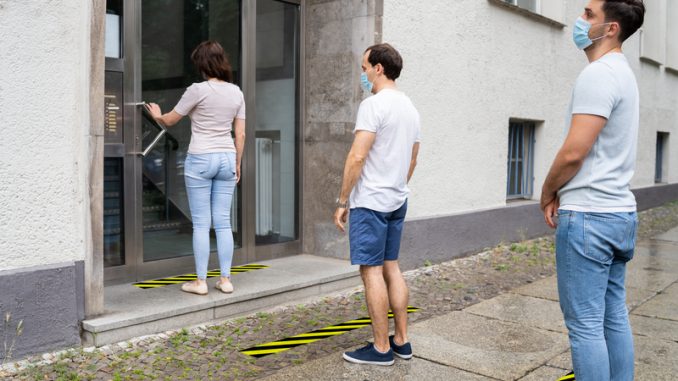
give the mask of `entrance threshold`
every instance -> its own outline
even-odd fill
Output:
[[[83,321],[83,346],[101,346],[137,337],[247,314],[279,305],[356,286],[361,284],[357,266],[351,266],[348,261],[302,254],[268,261],[256,262],[269,267],[260,270],[233,274],[232,279],[235,289],[233,294],[225,294],[213,287],[218,278],[208,278],[209,292],[207,296],[192,295],[181,291],[179,284],[152,289],[141,289],[130,283],[105,287],[105,313],[98,317]]]

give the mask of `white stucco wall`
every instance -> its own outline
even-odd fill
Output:
[[[393,44],[404,56],[404,69],[398,84],[412,99],[422,115],[423,141],[418,168],[411,183],[409,218],[431,217],[506,205],[506,183],[509,118],[544,120],[537,126],[534,168],[534,196],[539,197],[542,184],[552,161],[564,138],[566,110],[574,81],[587,62],[585,55],[573,46],[570,26],[582,12],[586,0],[565,0],[563,22],[569,26],[561,28],[544,23],[484,0],[429,0],[424,2],[411,0],[384,0],[383,41]],[[656,130],[671,132],[669,180],[678,183],[678,75],[666,73],[662,67],[639,61],[639,38],[637,33],[625,43],[625,52],[637,76],[641,93],[642,118],[638,157],[638,169],[632,185],[638,187],[654,185]]]
[[[84,259],[89,226],[88,169],[89,117],[90,3],[77,0],[52,2],[38,1],[0,0],[0,114],[0,257],[0,270]]]

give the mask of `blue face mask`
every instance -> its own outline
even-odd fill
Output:
[[[373,88],[373,83],[369,81],[366,73],[362,71],[360,80],[361,82],[361,86],[363,90],[369,93],[371,93]]]
[[[587,48],[592,45],[594,41],[604,38],[605,36],[604,34],[601,36],[592,40],[589,37],[589,32],[592,26],[589,22],[585,20],[580,16],[576,21],[573,30],[573,39],[575,44],[578,48],[582,50]],[[598,24],[601,25],[611,24],[610,23]]]

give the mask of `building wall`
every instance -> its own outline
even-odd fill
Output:
[[[85,258],[91,248],[89,183],[90,109],[90,25],[93,3],[72,0],[56,2],[2,0],[0,6],[0,117],[2,123],[0,145],[0,264],[0,315],[11,314],[10,325],[0,324],[0,337],[14,338],[18,322],[23,321],[23,334],[16,338],[16,347],[10,355],[0,348],[0,360],[10,356],[15,359],[25,354],[80,344],[79,322],[84,316],[84,300]]]
[[[431,218],[506,205],[508,122],[510,118],[538,120],[536,135],[534,193],[536,199],[551,163],[564,138],[566,110],[574,81],[587,62],[585,55],[573,46],[571,25],[587,2],[583,0],[564,1],[562,12],[551,8],[544,10],[554,22],[503,6],[496,1],[461,0],[457,1],[435,0],[420,2],[408,0],[384,0],[383,40],[392,44],[402,52],[405,64],[399,87],[409,94],[422,115],[423,139],[419,165],[411,184],[409,219]],[[641,132],[639,138],[637,173],[631,185],[636,188],[654,185],[656,132],[671,132],[669,182],[678,182],[678,169],[676,165],[678,146],[678,75],[656,64],[640,59],[640,32],[626,42],[624,50],[638,79],[641,95]],[[648,18],[646,24],[659,24],[658,20]],[[657,12],[658,17],[665,17],[666,13]]]
[[[361,70],[360,64],[365,48],[380,40],[382,0],[309,0],[304,3],[305,11],[305,57],[304,99],[305,119],[302,132],[303,150],[303,219],[302,228],[304,252],[327,256],[346,258],[348,254],[348,242],[346,236],[338,233],[332,222],[335,200],[339,195],[345,159],[353,138],[352,133],[358,106],[364,95],[359,83]]]
[[[0,79],[0,119],[2,123],[2,138],[0,142],[0,176],[3,180],[0,186],[0,251],[2,255],[0,270],[5,270],[84,259],[89,226],[88,160],[89,128],[89,55],[90,17],[88,3],[73,0],[65,2],[17,1],[0,1],[0,65],[2,72]]]

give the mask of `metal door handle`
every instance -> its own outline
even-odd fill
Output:
[[[142,107],[142,114],[149,122],[158,127],[161,130],[158,134],[149,145],[146,149],[141,152],[136,152],[134,153],[144,157],[151,151],[160,140],[167,132],[167,128],[163,124],[158,122],[151,116],[146,107]],[[145,106],[147,102],[137,102],[133,104],[136,106]]]

